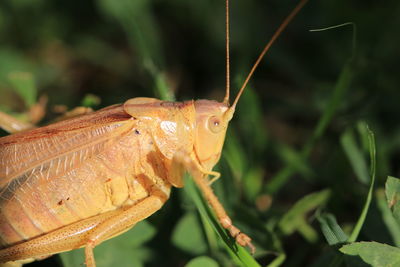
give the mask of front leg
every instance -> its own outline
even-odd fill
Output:
[[[208,172],[204,170],[200,164],[192,159],[189,154],[183,152],[179,152],[174,155],[173,162],[173,166],[184,166],[187,171],[191,174],[196,184],[201,190],[203,195],[207,200],[209,204],[214,211],[220,223],[224,228],[228,230],[231,236],[235,239],[238,244],[244,247],[248,246],[254,255],[255,249],[254,245],[251,242],[251,238],[242,232],[236,227],[232,223],[232,221],[221,204],[210,186],[211,182],[205,177],[208,175],[212,175],[215,177],[211,181],[213,181],[221,175],[216,172]]]

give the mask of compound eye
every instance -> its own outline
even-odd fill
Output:
[[[209,124],[208,126],[210,130],[214,133],[216,133],[220,132],[223,128],[222,122],[221,119],[216,116],[213,116],[209,118],[208,123]]]

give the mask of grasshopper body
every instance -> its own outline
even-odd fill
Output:
[[[204,100],[181,102],[168,102],[147,98],[134,98],[121,105],[115,105],[86,115],[52,124],[48,126],[0,138],[0,173],[2,177],[0,184],[0,234],[1,240],[0,261],[4,262],[45,256],[84,246],[90,241],[88,237],[94,234],[96,244],[129,229],[138,221],[147,217],[159,209],[169,196],[171,186],[182,187],[183,170],[192,168],[188,165],[198,166],[202,171],[209,172],[219,159],[227,125],[223,118],[228,109],[227,105],[212,101]],[[140,212],[139,217],[109,226],[97,241],[95,234],[97,227],[118,216],[125,217],[137,204],[142,204]]]
[[[101,110],[39,128],[13,134],[0,139],[0,262],[17,261],[42,258],[60,252],[85,247],[86,266],[95,267],[93,248],[100,243],[126,231],[161,208],[169,196],[171,187],[183,187],[182,177],[185,170],[190,172],[194,180],[213,209],[220,223],[234,237],[238,244],[254,249],[250,238],[235,227],[211,189],[208,177],[219,178],[219,173],[211,171],[220,158],[228,123],[232,118],[238,101],[250,77],[269,47],[307,0],[302,0],[282,24],[266,46],[254,65],[233,103],[229,105],[229,33],[227,29],[227,90],[223,103],[210,100],[203,100],[180,102],[168,102],[150,98],[133,98],[123,104],[111,106]],[[16,126],[17,121],[4,114],[0,114],[0,126],[7,129],[23,129]],[[229,30],[227,0],[227,24]]]

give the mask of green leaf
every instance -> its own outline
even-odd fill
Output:
[[[385,187],[386,192],[385,190],[388,205],[389,207],[392,211],[394,216],[399,224],[400,224],[400,205],[399,201],[400,197],[400,179],[394,177],[388,176]]]
[[[4,48],[6,47],[1,47],[0,50],[0,82],[8,81],[9,80],[8,76],[12,73],[19,72],[32,72],[34,69],[29,60],[16,50],[10,49]]]
[[[265,146],[267,138],[266,128],[259,124],[263,120],[262,111],[262,104],[259,97],[258,93],[251,86],[247,86],[245,95],[243,94],[238,104],[237,110],[241,110],[237,115],[238,126],[240,127],[240,131],[243,135],[243,141],[247,147],[247,151],[252,151],[257,152],[262,151]],[[235,82],[238,88],[240,88],[243,82],[245,77],[239,75],[235,78]]]
[[[151,239],[156,232],[155,228],[145,220],[139,223],[132,229],[125,233],[104,242],[94,249],[95,260],[98,267],[104,267],[115,266],[128,267],[133,266],[138,267],[143,266],[143,262],[151,256],[149,251],[142,247],[143,243]],[[74,267],[82,265],[85,261],[83,248],[60,254],[63,263],[65,267]]]
[[[386,181],[385,188],[386,191],[385,191],[388,204],[390,208],[391,208],[397,204],[399,200],[400,196],[400,179],[390,176],[388,176]]]
[[[305,177],[308,177],[313,175],[313,171],[311,169],[308,165],[306,160],[303,156],[301,152],[297,152],[296,150],[289,146],[282,144],[280,145],[279,145],[277,150],[279,153],[281,158],[289,165],[293,167],[295,171],[301,174]]]
[[[223,149],[222,158],[223,156],[226,160],[233,174],[237,177],[241,177],[244,172],[246,168],[246,162],[245,156],[244,158],[245,153],[242,146],[240,146],[238,139],[233,129],[229,128],[228,127],[228,132],[227,132],[225,144]]]
[[[272,262],[267,265],[267,267],[276,267],[281,266],[286,259],[286,254],[283,252],[279,252],[277,256]]]
[[[400,227],[399,223],[394,217],[392,212],[389,207],[387,203],[387,199],[385,197],[385,193],[382,189],[378,189],[376,193],[376,200],[377,206],[380,211],[382,215],[382,219],[388,230],[391,236],[393,241],[396,246],[400,246]]]
[[[254,200],[260,192],[262,188],[262,184],[263,180],[264,172],[262,168],[258,168],[254,167],[255,168],[250,168],[243,178],[243,185],[244,185],[243,189],[245,192],[245,194],[249,199]]]
[[[219,266],[217,262],[211,258],[206,256],[201,256],[193,259],[186,264],[185,267],[217,267]]]
[[[98,106],[101,102],[101,98],[93,94],[86,94],[82,100],[81,101],[81,105],[85,107],[93,107]]]
[[[175,101],[175,97],[167,82],[167,79],[164,73],[159,71],[158,71],[154,73],[153,74],[154,79],[155,77],[154,90],[155,94],[161,99],[167,101]]]
[[[9,81],[16,91],[21,97],[25,102],[28,107],[29,107],[33,106],[36,102],[37,94],[37,92],[34,80],[32,74],[28,72],[11,72],[13,73],[9,73],[8,78]]]
[[[344,232],[337,222],[335,217],[333,214],[327,213],[326,214],[318,215],[317,218],[321,225],[321,228],[322,232],[326,239],[329,245],[334,245],[339,243],[343,243],[347,241],[348,237]]]
[[[350,162],[352,167],[360,182],[367,184],[370,180],[366,161],[361,149],[359,147],[356,142],[353,131],[351,129],[347,129],[341,136],[341,144]]]
[[[309,212],[326,203],[330,196],[330,190],[324,190],[319,192],[313,193],[306,196],[301,199],[283,216],[279,223],[280,228],[284,234],[288,235],[292,234],[296,230],[300,232],[306,238],[310,241],[315,241],[317,237],[316,233],[309,225],[306,219]]]
[[[399,266],[400,264],[400,248],[393,247],[388,245],[375,242],[358,242],[346,245],[339,249],[341,252],[348,255],[357,256],[361,257],[365,262],[373,266],[380,267],[380,266],[384,267]]]
[[[365,128],[365,132],[364,132],[367,136],[369,146],[370,158],[370,170],[371,182],[365,203],[361,213],[357,222],[350,236],[347,240],[347,242],[353,242],[357,239],[363,225],[365,221],[372,199],[373,192],[375,179],[376,167],[376,151],[374,135],[372,131],[368,127],[364,122],[363,127]],[[331,262],[330,266],[338,266],[342,263],[343,257],[337,254]],[[330,241],[332,242],[334,241],[334,237],[330,236]]]
[[[207,247],[205,243],[204,236],[201,230],[201,226],[197,217],[194,212],[189,212],[181,218],[176,227],[172,235],[172,240],[175,246],[187,252],[191,253],[195,255],[201,254],[206,252]]]

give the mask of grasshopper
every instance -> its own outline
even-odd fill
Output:
[[[160,209],[169,198],[171,187],[183,187],[183,173],[188,171],[214,211],[220,223],[241,246],[248,246],[253,253],[255,249],[251,242],[251,238],[235,227],[210,187],[211,182],[219,178],[220,174],[212,170],[220,158],[227,128],[239,99],[256,68],[271,45],[306,2],[302,0],[282,24],[265,47],[251,70],[232,105],[229,104],[229,4],[226,0],[227,87],[223,102],[208,100],[193,100],[182,102],[169,102],[151,98],[133,98],[125,102],[39,128],[19,131],[30,127],[4,114],[0,114],[0,122],[4,128],[16,133],[0,138],[0,262],[19,261],[41,258],[65,251],[85,247],[86,266],[95,267],[93,249],[102,242],[128,230]]]

